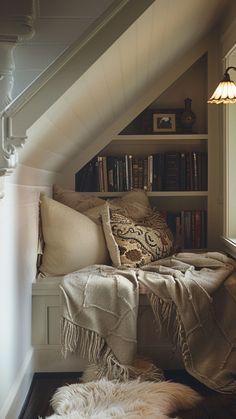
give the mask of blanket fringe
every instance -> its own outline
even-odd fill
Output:
[[[161,299],[153,293],[148,295],[148,296],[153,313],[156,324],[157,330],[159,333],[164,327],[173,345],[173,351],[180,347],[184,363],[189,356],[189,352],[186,340],[183,335],[184,331],[181,320],[178,314],[175,306],[172,301],[166,301]]]
[[[138,377],[142,380],[160,381],[164,379],[163,371],[153,364],[146,362],[144,369],[138,365],[124,365],[119,363],[112,351],[107,345],[104,339],[95,332],[83,328],[70,322],[70,321],[62,317],[61,326],[61,333],[62,353],[65,358],[70,353],[79,352],[82,357],[88,358],[89,364],[90,364],[83,375],[82,381],[91,381],[95,379],[98,380],[104,377],[110,380],[126,381],[132,379],[137,379]]]
[[[121,365],[114,357],[111,351],[108,349],[106,354],[104,358],[97,363],[88,365],[83,374],[81,378],[81,382],[87,382],[96,380],[100,380],[101,378],[105,378],[109,380],[116,380],[122,382],[138,379],[141,381],[152,381],[159,382],[165,380],[163,370],[159,368],[154,364],[147,360],[142,358],[138,358],[134,361],[133,365]]]
[[[110,380],[120,380],[125,381],[129,379],[129,366],[123,365],[118,362],[110,348],[107,347],[101,358],[97,362],[97,379],[100,379],[104,377]]]
[[[89,363],[97,366],[96,380],[104,377],[111,379],[119,379],[126,380],[130,377],[129,366],[120,364],[109,347],[107,347],[105,340],[95,332],[81,327],[71,322],[66,318],[62,318],[61,323],[61,335],[62,353],[64,357],[67,357],[68,353],[72,353],[79,352],[80,356],[88,359]]]
[[[192,375],[192,369],[187,367],[192,364],[191,352],[188,346],[184,328],[179,314],[173,302],[171,301],[165,301],[161,299],[157,296],[151,292],[148,296],[153,313],[157,328],[158,332],[164,327],[166,331],[173,344],[173,350],[179,348],[181,352],[183,361],[186,369]],[[232,383],[227,383],[227,385],[221,386],[211,386],[215,390],[223,393],[230,394],[235,393],[235,382],[232,377]]]
[[[65,358],[69,352],[73,353],[79,351],[80,355],[85,358],[88,358],[89,362],[97,362],[102,350],[105,345],[105,340],[95,332],[81,327],[71,322],[65,318],[62,318],[61,323],[61,337],[62,353]]]

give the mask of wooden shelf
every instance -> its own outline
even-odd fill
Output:
[[[118,135],[114,137],[109,145],[104,148],[107,149],[114,149],[118,147],[121,149],[125,147],[136,148],[142,148],[148,146],[152,148],[158,146],[175,147],[179,147],[185,148],[189,146],[193,148],[194,147],[207,148],[208,136],[207,132],[202,134],[160,134],[140,135],[142,134],[134,135]],[[152,153],[152,151],[149,152]]]
[[[113,138],[114,141],[136,141],[145,140],[153,141],[174,140],[179,141],[200,140],[208,140],[208,134],[206,133],[198,134],[188,133],[190,134],[183,133],[185,134],[151,134],[145,135],[147,134],[127,135],[118,135]]]
[[[152,197],[207,197],[208,195],[208,191],[153,191],[151,192],[147,192],[147,196]],[[89,193],[92,195],[99,197],[118,197],[123,196],[125,192],[80,192],[80,194],[84,194],[86,195]]]

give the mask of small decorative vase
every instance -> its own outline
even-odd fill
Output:
[[[196,119],[195,113],[194,113],[191,108],[192,100],[193,99],[187,98],[184,100],[185,104],[185,109],[183,113],[181,115],[181,125],[183,130],[188,132],[192,132],[192,127]]]

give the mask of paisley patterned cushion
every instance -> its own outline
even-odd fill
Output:
[[[107,204],[102,216],[103,222],[103,227],[111,259],[115,266],[139,267],[141,266],[169,255],[173,249],[173,236],[164,219],[160,212],[155,209],[151,212],[149,216],[140,221],[135,221],[125,215],[121,209],[114,209]]]

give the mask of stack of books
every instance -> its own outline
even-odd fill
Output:
[[[207,210],[197,209],[199,210],[183,210],[175,212],[168,212],[163,213],[175,239],[176,246],[182,249],[203,249],[207,247]]]
[[[158,153],[142,157],[135,156],[126,154],[122,156],[97,156],[76,173],[75,183],[77,191],[85,191],[116,192],[128,191],[136,188],[140,188],[149,191],[194,191],[207,190],[207,152],[193,151],[191,152],[170,152]]]

